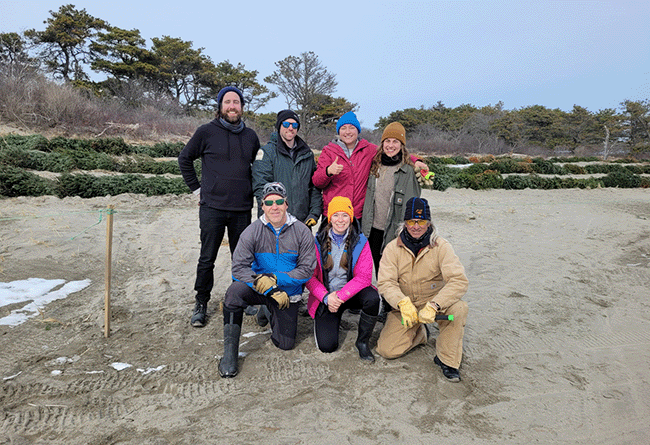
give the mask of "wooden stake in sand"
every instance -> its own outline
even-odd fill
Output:
[[[110,326],[111,310],[110,303],[111,281],[111,268],[112,246],[113,224],[113,212],[114,206],[109,204],[107,212],[107,226],[106,249],[105,283],[105,299],[104,334],[107,339],[110,334]]]

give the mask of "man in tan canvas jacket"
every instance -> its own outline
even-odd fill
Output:
[[[377,343],[377,353],[388,359],[400,357],[416,346],[427,342],[428,332],[424,324],[438,322],[439,334],[436,340],[436,355],[434,362],[441,367],[444,376],[453,383],[461,380],[458,369],[461,363],[464,331],[468,310],[467,303],[461,299],[469,287],[464,268],[449,242],[438,236],[435,226],[431,222],[429,206],[426,199],[414,197],[406,203],[405,222],[397,237],[386,246],[381,259],[378,276],[378,287],[381,294],[394,309],[387,316],[386,322]],[[453,320],[436,320],[436,315],[453,316]]]

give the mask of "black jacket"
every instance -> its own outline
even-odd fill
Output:
[[[200,203],[219,210],[234,211],[244,211],[251,210],[253,206],[252,173],[252,164],[260,147],[259,139],[253,130],[245,127],[240,133],[234,133],[225,128],[217,118],[210,122],[199,127],[178,156],[179,166],[184,180],[192,192],[201,187],[201,196]],[[198,158],[202,159],[201,178],[200,183],[192,162]]]

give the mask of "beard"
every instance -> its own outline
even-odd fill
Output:
[[[228,113],[220,112],[220,116],[222,117],[228,122],[232,124],[238,124],[241,120],[242,116],[242,112],[238,110],[233,110],[236,112],[236,116],[230,116]]]

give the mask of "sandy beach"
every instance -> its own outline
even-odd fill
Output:
[[[199,248],[197,197],[128,195],[100,198],[23,197],[0,200],[0,283],[36,278],[71,281],[91,280],[89,285],[41,308],[38,315],[16,326],[0,325],[0,444],[378,444],[414,443],[419,444],[643,444],[650,438],[650,190],[605,188],[589,190],[470,190],[424,191],[440,234],[450,241],[465,267],[471,285],[465,298],[470,308],[465,334],[460,384],[447,382],[434,362],[436,330],[427,344],[394,361],[378,357],[373,365],[360,360],[354,345],[358,315],[344,314],[341,349],[329,355],[315,348],[312,319],[304,316],[299,321],[297,348],[289,352],[276,349],[269,340],[270,332],[246,316],[242,330],[240,372],[236,379],[220,379],[216,366],[223,349],[220,304],[231,280],[229,250],[225,243],[219,254],[207,327],[198,330],[189,324],[194,298],[193,287]],[[112,252],[111,336],[104,338],[106,206],[115,205]],[[0,307],[0,318],[21,309],[23,302]],[[371,343],[373,350],[382,325],[377,324]]]

